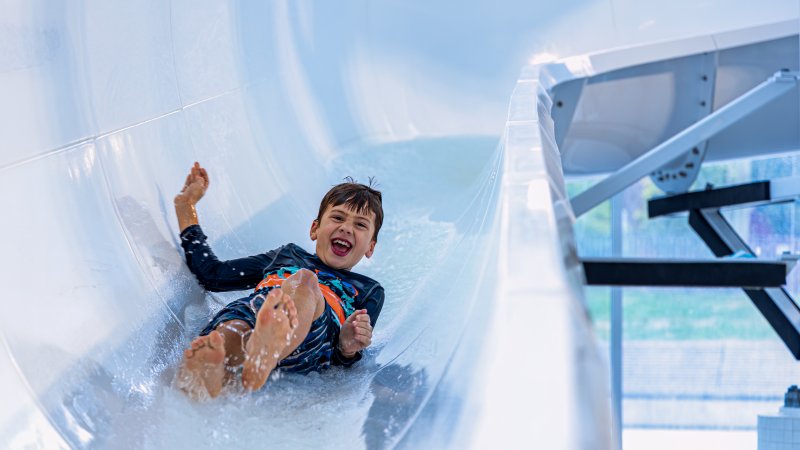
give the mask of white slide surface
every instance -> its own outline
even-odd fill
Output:
[[[534,78],[517,80],[521,68],[533,60],[673,36],[677,31],[660,23],[641,28],[648,15],[629,2],[487,2],[428,2],[194,1],[55,1],[0,0],[0,237],[4,251],[0,335],[0,448],[462,448],[466,447],[609,448],[605,373],[585,315],[558,152],[548,138],[553,125],[535,114],[536,94],[543,95]],[[182,350],[217,307],[246,293],[219,295],[204,292],[184,264],[172,202],[194,160],[209,168],[211,187],[199,206],[200,221],[216,254],[224,259],[259,253],[290,241],[313,250],[307,234],[324,191],[347,175],[363,181],[374,175],[383,191],[386,219],[374,257],[354,269],[382,282],[387,299],[365,358],[356,367],[303,376],[281,375],[253,396],[230,395],[207,402],[191,402],[171,385]],[[775,1],[740,15],[749,23],[795,12],[795,3]],[[702,30],[704,22],[681,20],[682,33]],[[739,26],[734,17],[718,27]]]

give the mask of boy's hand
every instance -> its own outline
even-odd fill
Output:
[[[200,166],[198,162],[195,162],[187,176],[185,183],[180,193],[175,198],[176,205],[180,203],[189,206],[193,206],[203,197],[209,186],[209,178],[205,169]]]
[[[341,329],[339,338],[338,347],[343,356],[347,358],[353,358],[357,352],[371,345],[372,329],[369,316],[366,309],[356,311],[347,318]]]

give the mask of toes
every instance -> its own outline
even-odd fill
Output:
[[[209,347],[214,348],[221,348],[224,343],[224,338],[221,333],[215,330],[211,332],[208,336]]]
[[[291,327],[294,328],[297,326],[297,311],[296,306],[291,296],[287,294],[282,295],[283,312],[288,320]]]
[[[218,351],[224,349],[224,337],[217,331],[212,331],[209,335],[196,337],[190,344],[190,347],[184,351],[184,356],[187,358],[194,358],[200,350],[206,349],[214,351]]]
[[[285,293],[282,297],[282,301],[285,306],[285,310],[288,312],[291,310],[295,310],[296,313],[296,306],[293,299],[290,295],[286,294]]]
[[[272,309],[276,309],[280,307],[281,303],[281,294],[280,289],[272,289],[268,294],[264,302],[264,306],[271,307]]]
[[[297,317],[297,311],[295,303],[289,298],[285,310],[290,322],[291,328],[295,328],[299,326],[299,321]]]

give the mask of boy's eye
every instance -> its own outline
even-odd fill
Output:
[[[357,226],[361,228],[367,228],[367,225],[364,223],[358,223]]]

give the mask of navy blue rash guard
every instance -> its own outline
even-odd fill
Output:
[[[286,276],[284,272],[292,273],[299,268],[309,269],[317,274],[321,288],[327,301],[331,290],[335,293],[346,318],[355,310],[366,309],[373,329],[382,308],[384,299],[384,290],[378,282],[368,277],[350,271],[333,269],[323,263],[318,257],[291,243],[265,253],[221,262],[215,255],[207,243],[207,237],[202,231],[199,225],[190,225],[181,234],[181,244],[184,250],[188,267],[205,289],[215,292],[245,290],[253,290],[268,277],[275,277],[277,273]],[[345,358],[339,351],[337,346],[341,322],[333,334],[331,344],[334,349],[331,359],[331,364],[349,366],[362,358],[361,351],[352,358]],[[251,298],[258,294],[264,294],[267,288],[261,288],[250,294]]]

